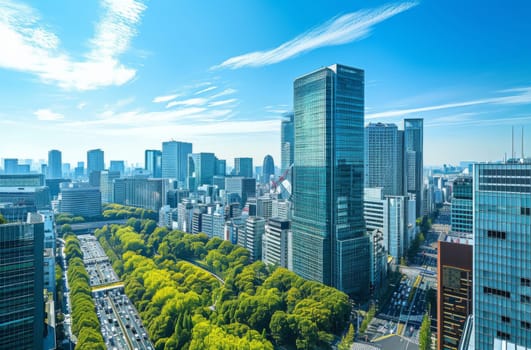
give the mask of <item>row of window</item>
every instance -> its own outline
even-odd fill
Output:
[[[506,232],[502,231],[490,230],[487,231],[487,236],[490,238],[504,239],[505,241],[506,237]]]
[[[479,185],[479,190],[484,191],[506,192],[525,193],[531,193],[531,187],[529,186],[515,186],[493,185]]]
[[[507,291],[497,289],[488,287],[485,286],[483,289],[485,294],[490,294],[504,297],[510,299],[511,295],[511,293]]]
[[[531,177],[531,170],[527,169],[480,169],[480,176],[486,175],[499,176],[512,177],[514,176]]]
[[[498,330],[497,333],[497,337],[503,340],[510,340],[511,337],[509,333],[503,332]],[[522,320],[520,325],[522,329],[523,328],[527,330],[530,330],[531,328],[531,322],[523,321]],[[511,322],[510,318],[503,316],[502,317],[502,322],[509,323]]]

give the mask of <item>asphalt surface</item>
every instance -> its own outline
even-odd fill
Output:
[[[117,286],[106,290],[93,292],[93,296],[96,307],[97,315],[100,321],[102,334],[105,342],[108,349],[117,350],[153,350],[154,347],[149,338],[136,309],[124,292],[122,286]],[[81,235],[78,236],[84,257],[84,263],[88,273],[89,273],[91,286],[96,287],[113,283],[121,282],[111,265],[109,260],[100,244],[93,235]]]

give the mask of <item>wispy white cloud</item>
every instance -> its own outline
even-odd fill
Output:
[[[38,120],[45,121],[56,121],[64,119],[64,115],[54,112],[49,109],[40,109],[34,112],[34,114]]]
[[[487,104],[510,105],[513,104],[527,104],[531,103],[531,87],[525,87],[499,91],[505,93],[511,92],[512,94],[506,96],[485,98],[466,101],[449,103],[415,108],[391,110],[375,113],[366,114],[366,119],[372,119],[396,117],[419,113],[455,108],[473,106]]]
[[[211,96],[211,99],[213,99],[217,98],[234,94],[238,91],[237,90],[232,88],[227,88],[220,92]]]
[[[196,92],[195,95],[197,95],[205,93],[211,91],[215,89],[217,89],[217,87],[215,86],[210,86],[208,87]]]
[[[76,107],[77,109],[82,110],[86,107],[87,103],[85,102],[80,102]]]
[[[153,99],[152,102],[157,103],[159,103],[171,101],[182,95],[180,94],[170,94],[172,95],[168,95],[158,96]]]
[[[119,56],[128,50],[131,40],[136,34],[136,29],[142,13],[147,6],[140,0],[100,0],[105,13],[95,27],[95,36],[88,41],[90,49],[84,56],[84,60],[77,60],[60,48],[60,39],[49,29],[43,24],[37,11],[29,6],[9,0],[0,0],[0,36],[2,40],[2,49],[0,53],[0,67],[26,72],[37,75],[45,82],[55,84],[66,89],[89,90],[111,85],[121,85],[131,80],[136,75],[136,70],[125,66],[118,60]]]
[[[232,99],[228,99],[224,100],[214,101],[209,103],[209,107],[214,107],[221,106],[234,103],[237,102],[237,99],[233,98]]]
[[[177,101],[173,101],[169,102],[166,106],[166,108],[170,108],[176,106],[198,106],[206,104],[209,100],[206,98],[191,98],[189,99],[181,100]]]
[[[417,2],[406,2],[398,4],[389,4],[373,9],[362,10],[333,18],[325,23],[290,40],[273,49],[265,51],[257,51],[230,58],[211,69],[227,68],[232,69],[236,69],[244,67],[258,67],[277,63],[294,57],[300,54],[322,47],[340,45],[359,40],[369,35],[374,25],[409,9],[417,5]]]

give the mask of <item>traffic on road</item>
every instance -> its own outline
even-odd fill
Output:
[[[90,278],[90,285],[97,288],[93,293],[96,308],[96,312],[101,325],[101,331],[108,349],[117,350],[153,350],[154,346],[149,339],[147,332],[142,322],[136,309],[124,292],[123,285],[119,284],[120,280],[113,269],[109,259],[97,239],[92,235],[82,235],[78,236],[85,266]]]

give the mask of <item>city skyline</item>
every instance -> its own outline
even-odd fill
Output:
[[[425,165],[456,164],[461,160],[499,160],[511,152],[511,126],[516,126],[515,138],[520,139],[520,126],[531,132],[531,117],[528,113],[531,98],[530,75],[525,67],[531,56],[531,49],[525,43],[531,28],[526,18],[528,4],[520,0],[507,4],[446,2],[375,2],[368,5],[358,1],[348,4],[323,2],[278,4],[231,3],[221,4],[129,1],[124,3],[112,1],[77,4],[61,1],[55,3],[21,2],[0,1],[0,25],[7,47],[0,54],[0,78],[3,82],[0,117],[0,155],[5,158],[46,159],[48,150],[60,149],[64,163],[83,161],[87,150],[101,148],[107,160],[120,159],[143,165],[145,149],[161,149],[161,143],[172,139],[194,143],[194,152],[215,152],[218,157],[229,160],[250,156],[258,165],[268,153],[280,164],[280,125],[283,113],[293,110],[292,89],[296,78],[319,67],[337,63],[358,67],[367,73],[365,122],[399,123],[403,118],[423,118],[425,122]],[[232,13],[246,14],[231,22],[224,19]],[[531,154],[531,146],[527,142],[524,153]]]

